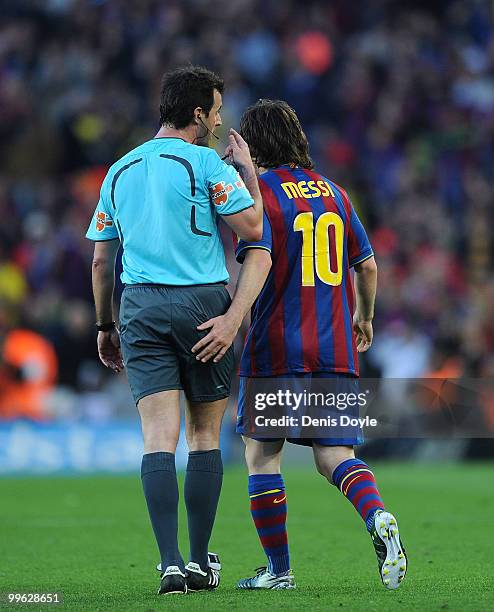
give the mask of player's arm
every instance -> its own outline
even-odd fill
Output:
[[[347,244],[349,265],[356,271],[354,282],[356,297],[356,309],[353,319],[353,329],[356,335],[356,343],[358,352],[365,352],[370,348],[373,338],[372,322],[374,314],[374,307],[377,285],[377,267],[371,245],[364,228],[345,191],[340,188],[343,197],[350,207],[350,223]]]
[[[113,309],[113,297],[115,277],[115,264],[117,252],[120,245],[118,238],[95,242],[92,266],[92,283],[96,314],[96,320],[98,324],[104,324],[114,322]],[[114,329],[109,331],[98,331],[97,345],[100,359],[105,366],[116,372],[123,370],[123,362],[120,350],[120,344],[118,331]]]
[[[245,316],[261,291],[271,268],[271,253],[265,249],[259,248],[248,248],[246,252],[244,262],[241,269],[232,303],[225,315],[211,319],[198,327],[199,330],[210,329],[209,333],[192,348],[192,352],[196,354],[196,358],[204,362],[214,357],[213,361],[218,362],[232,344]]]
[[[368,350],[372,344],[373,334],[372,322],[374,315],[374,308],[377,286],[377,265],[373,256],[371,256],[360,263],[355,264],[354,268],[356,273],[354,282],[356,297],[356,310],[354,314],[353,324],[353,328],[357,336],[356,340],[358,352],[364,352]]]
[[[249,148],[247,144],[244,140],[234,129],[230,129],[229,140],[229,144],[226,149],[225,153],[235,165],[238,169],[241,177],[254,201],[253,205],[240,212],[223,217],[224,220],[241,239],[248,241],[257,241],[262,238],[263,222],[263,205],[256,172],[251,157]]]

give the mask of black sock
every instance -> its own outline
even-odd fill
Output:
[[[190,543],[190,560],[199,564],[202,570],[206,571],[208,563],[208,546],[214,522],[223,479],[223,468],[220,448],[208,451],[190,451],[185,480],[184,495],[188,518],[188,527]]]
[[[162,570],[171,565],[176,565],[184,572],[184,563],[179,551],[177,538],[178,526],[178,501],[179,497],[174,454],[167,452],[156,452],[143,455],[141,470],[141,476],[144,492],[151,521],[161,558]]]

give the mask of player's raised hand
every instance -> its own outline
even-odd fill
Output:
[[[238,132],[232,128],[230,128],[229,135],[229,143],[225,151],[225,155],[228,155],[229,159],[235,164],[241,173],[252,170],[255,171],[251,157],[249,148],[246,142]]]
[[[233,342],[238,331],[239,323],[231,317],[226,314],[210,319],[196,328],[200,331],[210,329],[209,333],[192,347],[192,353],[196,354],[196,359],[204,363],[213,358],[214,363],[219,362]]]
[[[108,332],[98,332],[97,342],[99,358],[104,365],[117,373],[123,370],[124,366],[120,348],[120,339],[118,330],[115,329]]]
[[[356,340],[357,350],[359,353],[367,351],[370,347],[372,343],[373,337],[373,330],[372,321],[367,321],[359,320],[358,314],[356,311],[353,318],[353,329],[356,336]]]

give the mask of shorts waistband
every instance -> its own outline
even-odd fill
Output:
[[[153,288],[179,289],[182,288],[208,287],[225,287],[227,284],[226,280],[222,282],[212,283],[195,284],[191,285],[171,285],[152,283],[142,283],[124,284],[124,288],[146,287]]]

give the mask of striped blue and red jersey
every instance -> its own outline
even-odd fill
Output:
[[[325,372],[344,373],[358,376],[358,359],[352,325],[354,301],[351,267],[374,255],[367,235],[345,191],[327,178],[307,169],[283,166],[260,175],[259,182],[264,204],[264,226],[262,239],[258,242],[240,241],[236,248],[236,258],[241,264],[248,248],[262,248],[271,252],[272,266],[265,284],[252,309],[250,327],[247,334],[240,366],[240,375],[252,377],[308,372]]]

